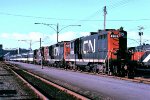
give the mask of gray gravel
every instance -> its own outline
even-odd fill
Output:
[[[101,98],[105,100],[150,100],[150,85],[146,84],[133,82],[129,81],[121,80],[113,78],[97,76],[98,75],[91,75],[77,72],[69,71],[62,70],[53,68],[45,67],[43,68],[45,69],[41,69],[41,66],[37,65],[28,64],[16,62],[14,63],[21,65],[22,68],[27,69],[38,74],[42,75],[47,78],[49,79],[53,79],[56,82],[60,82],[60,84],[70,88],[74,88],[76,92],[77,91],[83,94],[85,94],[92,98],[93,99],[101,99]],[[13,63],[15,62],[10,62]],[[64,83],[61,83],[62,82]]]
[[[19,99],[17,100],[24,99],[33,99],[38,98],[34,93],[34,92],[29,89],[25,84],[10,71],[3,67],[3,66],[0,62],[0,100],[14,100]]]

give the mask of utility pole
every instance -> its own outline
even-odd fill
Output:
[[[20,54],[20,49],[19,51],[20,48],[18,46],[18,54]]]
[[[30,52],[32,50],[31,46],[32,44],[32,40],[30,40]]]
[[[41,59],[41,67],[43,70],[43,57],[42,52],[41,41],[41,37],[40,40],[40,47]]]
[[[40,39],[40,49],[41,47],[41,37]]]
[[[106,16],[107,12],[106,7],[105,5],[103,10],[104,12],[104,31],[106,28]]]
[[[56,28],[57,32],[57,42],[58,44],[58,40],[59,28],[59,24],[57,22],[57,30]]]
[[[142,44],[142,38],[143,32],[141,31],[145,29],[144,28],[143,26],[137,26],[139,27],[138,31],[139,30],[140,42],[140,47]]]

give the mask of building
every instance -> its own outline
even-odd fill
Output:
[[[3,55],[3,46],[4,45],[0,44],[0,57],[4,56]]]
[[[0,59],[4,57],[5,58],[9,58],[9,56],[23,53],[29,52],[30,50],[20,48],[18,49],[19,48],[7,49],[3,49],[3,45],[1,43],[0,45]]]
[[[0,44],[0,60],[4,59],[3,58],[3,46],[4,45]]]
[[[20,49],[14,48],[16,49],[7,49],[3,50],[4,55],[8,53],[11,55],[14,55],[24,53],[28,52],[30,50],[19,48]]]
[[[3,47],[1,43],[0,45],[0,49],[4,48]]]

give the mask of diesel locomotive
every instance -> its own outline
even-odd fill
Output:
[[[100,30],[97,32],[91,32],[89,36],[82,37],[69,41],[65,41],[59,42],[53,45],[45,47],[39,48],[41,49],[34,50],[34,63],[40,64],[42,63],[46,65],[57,67],[61,67],[78,70],[86,71],[90,71],[99,73],[100,72],[112,74],[119,73],[123,73],[124,66],[121,64],[124,60],[125,63],[127,48],[127,32],[123,30],[107,29],[105,30]],[[121,67],[120,67],[121,65],[123,66]]]
[[[150,51],[147,49],[140,49],[140,50],[134,47],[135,48],[127,48],[127,32],[122,29],[124,28],[119,28],[121,29],[112,29],[98,30],[98,32],[91,32],[89,36],[80,37],[73,40],[59,42],[55,44],[37,49],[33,51],[32,56],[32,58],[30,55],[30,60],[32,63],[39,64],[49,65],[49,66],[66,68],[67,69],[73,69],[77,70],[93,72],[98,73],[104,73],[111,74],[119,76],[125,76],[125,75],[129,76],[133,76],[135,73],[135,69],[140,68],[149,68],[150,62],[149,64],[150,55]]]

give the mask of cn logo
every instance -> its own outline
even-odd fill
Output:
[[[87,40],[83,42],[83,52],[84,54],[89,53],[94,53],[95,51],[95,38],[93,41],[93,45],[91,40]]]

